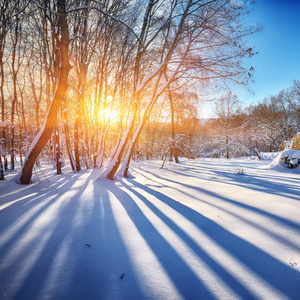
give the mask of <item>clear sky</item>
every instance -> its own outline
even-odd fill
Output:
[[[300,0],[257,0],[253,6],[254,10],[246,21],[264,25],[263,30],[248,38],[248,46],[254,46],[259,53],[245,62],[248,67],[252,66],[255,68],[254,77],[254,83],[250,83],[249,87],[255,94],[250,94],[247,89],[235,85],[232,89],[237,95],[240,100],[247,105],[261,100],[270,95],[276,95],[279,91],[292,85],[294,79],[300,80]],[[209,113],[209,104],[202,111],[206,118]]]

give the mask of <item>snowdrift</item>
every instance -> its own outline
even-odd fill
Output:
[[[300,299],[300,222],[299,218],[300,204],[300,175],[260,169],[269,162],[254,160],[199,159],[195,160],[182,160],[180,164],[168,164],[168,168],[160,169],[161,161],[135,161],[131,170],[134,178],[119,178],[114,181],[99,178],[99,168],[72,172],[68,165],[59,176],[51,169],[45,168],[37,170],[35,184],[21,185],[10,179],[0,183],[0,299],[11,300],[21,299],[44,300],[149,299],[153,300],[168,299]],[[244,176],[236,176],[236,168],[246,169]],[[289,169],[282,166],[288,173],[300,168]]]
[[[275,169],[281,171],[286,171],[290,170],[290,172],[299,173],[300,173],[300,166],[299,168],[300,160],[300,151],[294,150],[285,150],[276,157],[267,167],[267,168],[271,169]]]

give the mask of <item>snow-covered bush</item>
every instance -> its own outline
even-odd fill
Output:
[[[288,168],[292,168],[297,167],[300,163],[300,151],[294,150],[287,150],[283,152],[282,153],[280,157],[282,163],[283,162]]]
[[[240,143],[234,143],[232,142],[229,144],[230,148],[230,155],[233,157],[241,157],[250,154],[250,150],[242,144]]]
[[[178,134],[174,139],[170,138],[167,140],[163,148],[164,149],[166,154],[169,152],[177,153],[178,156],[181,156],[189,158],[194,158],[193,152],[194,153],[193,149],[190,148],[189,144],[188,137],[182,134]]]

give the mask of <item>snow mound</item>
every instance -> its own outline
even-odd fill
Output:
[[[280,154],[282,153],[280,152],[264,152],[260,153],[260,154],[262,158],[262,159],[267,160],[273,160]]]
[[[285,171],[288,169],[293,169],[295,173],[300,173],[300,167],[298,167],[300,163],[300,151],[294,150],[285,150],[276,157],[267,167],[267,168],[272,169],[276,169],[281,171]]]

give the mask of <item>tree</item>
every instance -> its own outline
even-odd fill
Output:
[[[277,151],[279,146],[280,142],[284,135],[283,133],[285,128],[282,122],[282,113],[275,104],[274,102],[268,102],[266,98],[263,103],[258,104],[257,108],[258,118],[264,133],[265,138],[265,142],[268,146],[268,151]]]
[[[236,130],[240,128],[244,124],[239,124],[235,122],[235,117],[237,116],[239,109],[239,102],[235,94],[229,92],[224,96],[220,97],[219,99],[215,101],[215,111],[218,118],[213,120],[212,120],[211,124],[215,129],[220,138],[221,149],[224,150],[226,158],[229,159],[233,140],[232,138],[234,135]]]
[[[249,148],[253,150],[253,152],[257,155],[260,160],[261,158],[260,153],[259,155],[260,150],[263,150],[262,143],[262,142],[264,138],[264,133],[263,128],[260,121],[260,118],[255,106],[250,105],[250,106],[246,108],[246,124],[245,128],[247,129],[247,134],[249,141]]]
[[[11,118],[14,122],[14,117],[16,98],[16,75],[17,71],[14,67],[16,50],[18,41],[19,23],[19,16],[26,8],[28,4],[28,1],[18,0],[14,1],[4,0],[0,2],[0,86],[1,108],[1,123],[0,152],[0,177],[4,179],[3,171],[7,169],[7,155],[6,128],[8,123],[5,119],[6,116],[5,111],[5,102],[4,83],[5,79],[4,64],[4,56],[5,48],[7,41],[7,36],[9,32],[14,27],[16,31],[15,35],[15,43],[13,43],[13,50],[12,67],[13,71],[14,93],[12,104]],[[12,142],[11,149],[12,158],[14,157],[14,125],[12,122],[11,131],[11,138]],[[14,160],[12,159],[12,169],[14,168]],[[2,161],[2,154],[4,159],[4,167]]]
[[[184,139],[178,138],[183,126],[176,124],[176,119],[179,114],[178,104],[181,103],[188,108],[190,100],[189,96],[205,86],[220,86],[228,80],[246,84],[249,75],[240,62],[243,57],[253,55],[253,49],[246,46],[243,41],[245,36],[256,31],[256,27],[246,28],[242,25],[242,15],[247,12],[247,7],[233,1],[215,0],[205,2],[193,0],[184,1],[172,0],[150,0],[146,2],[121,0],[113,1],[106,1],[100,5],[98,1],[78,0],[73,1],[63,0],[50,1],[42,0],[30,0],[26,11],[27,21],[21,29],[22,35],[16,36],[25,40],[29,51],[20,50],[24,56],[19,75],[15,78],[23,78],[17,81],[19,100],[17,106],[18,130],[28,131],[31,140],[35,130],[40,129],[28,150],[20,179],[22,183],[30,183],[34,164],[56,127],[62,128],[60,122],[64,121],[64,131],[60,130],[54,132],[65,133],[54,143],[52,138],[52,149],[56,148],[56,157],[58,162],[65,148],[74,168],[74,162],[72,149],[74,143],[77,170],[81,169],[80,162],[84,161],[86,166],[102,166],[104,157],[110,157],[110,161],[102,174],[112,179],[123,161],[121,172],[126,176],[130,162],[137,147],[141,147],[140,138],[146,125],[153,114],[153,106],[165,116],[171,111],[172,129],[169,133],[178,146],[183,141],[192,145],[191,141],[198,123],[196,118],[189,118],[189,136]],[[151,126],[152,134],[151,139],[155,138],[155,127]],[[36,121],[32,124],[26,122],[34,117]],[[157,122],[156,130],[161,130],[162,125]],[[172,145],[173,153],[177,160],[176,149]],[[9,102],[5,108],[8,112],[11,108]],[[117,119],[112,115],[116,112],[120,113]],[[61,142],[61,149],[57,149],[58,141]],[[42,114],[48,109],[47,118]],[[170,104],[167,109],[166,98]],[[70,66],[70,58],[74,67]]]
[[[294,80],[293,83],[292,87],[291,87],[287,90],[289,91],[288,96],[289,94],[288,100],[290,107],[290,113],[292,116],[292,124],[295,130],[298,131],[299,131],[300,127],[300,81],[298,80]]]
[[[9,1],[1,1],[0,4],[0,86],[1,108],[1,124],[0,153],[0,180],[4,180],[4,168],[6,171],[7,167],[6,146],[6,132],[5,107],[4,84],[4,80],[5,76],[4,71],[4,53],[6,41],[6,37],[9,30],[10,25],[12,17],[14,13],[14,8]],[[4,160],[2,163],[2,155]]]
[[[68,50],[69,42],[69,37],[68,24],[66,12],[66,0],[57,0],[56,5],[58,20],[56,24],[47,13],[47,8],[42,6],[37,1],[36,3],[45,13],[45,18],[51,22],[52,33],[54,36],[58,44],[58,54],[60,58],[60,73],[55,94],[54,94],[52,102],[49,109],[47,119],[43,126],[31,145],[26,155],[25,162],[21,172],[20,181],[23,184],[29,184],[31,179],[33,166],[38,156],[47,142],[50,138],[56,124],[58,110],[61,106],[63,100],[67,89],[67,84],[69,72],[71,68],[69,61],[69,54]]]
[[[171,88],[173,83],[177,82],[177,87],[183,85],[192,80],[206,82],[221,79],[238,81],[237,77],[244,78],[243,84],[247,81],[244,75],[249,73],[241,67],[240,59],[246,55],[253,56],[253,48],[247,48],[243,43],[243,37],[254,32],[255,28],[241,29],[240,17],[245,11],[245,6],[226,1],[219,1],[201,2],[192,0],[187,2],[171,1],[166,5],[160,1],[149,1],[145,10],[143,26],[141,28],[139,39],[139,46],[136,53],[132,99],[132,113],[126,131],[114,157],[103,174],[106,178],[112,179],[120,164],[123,153],[129,141],[129,137],[133,136],[129,145],[129,149],[123,163],[121,174],[126,175],[132,155],[142,129],[146,123],[152,108],[159,97],[166,91]],[[133,125],[136,120],[137,109],[142,103],[142,97],[148,99],[143,109],[143,115],[135,133],[133,133]],[[151,58],[150,70],[141,69],[143,60]],[[157,19],[157,15],[161,11],[156,7],[161,7],[165,9],[164,15]]]
[[[26,155],[25,162],[20,179],[21,183],[29,183],[32,175],[32,168],[39,154],[50,138],[56,125],[58,111],[67,95],[66,93],[67,89],[68,79],[71,67],[69,60],[70,43],[69,37],[71,25],[75,28],[77,25],[73,16],[80,12],[84,15],[83,22],[91,24],[88,20],[88,13],[93,10],[105,16],[114,23],[118,23],[132,31],[129,26],[109,12],[106,12],[102,6],[91,5],[90,1],[75,1],[68,3],[68,9],[66,0],[58,0],[55,2],[31,0],[41,12],[44,23],[48,22],[51,33],[52,45],[54,49],[50,63],[56,64],[53,69],[58,71],[58,75],[52,76],[53,80],[53,86],[55,90],[51,104],[50,104],[47,118],[43,126],[36,137]],[[74,59],[75,62],[79,62],[77,66],[79,66],[77,74],[80,78],[79,86],[84,88],[89,60],[89,55],[96,53],[95,42],[99,42],[96,37],[92,37],[91,42],[86,40],[90,37],[80,35],[72,37],[72,41],[79,39],[84,41],[83,48],[79,45],[79,54],[75,50],[75,55],[78,60]],[[112,3],[111,7],[116,7],[120,13],[124,7],[123,4],[129,2],[120,0],[120,1],[105,3],[108,5]],[[49,30],[40,30],[43,40],[47,40]],[[87,108],[88,105],[83,104],[84,115],[88,117]],[[86,133],[89,129],[88,122],[85,122],[84,129]],[[87,25],[83,25],[83,31],[87,33]],[[47,66],[47,72],[51,73],[51,67]],[[89,143],[87,137],[84,147]],[[90,53],[85,50],[91,48]],[[92,109],[97,110],[98,106]],[[100,28],[97,32],[101,32]]]
[[[5,129],[6,125],[5,120],[5,111],[4,80],[4,63],[3,59],[6,40],[6,36],[8,32],[9,28],[10,19],[13,13],[13,11],[10,6],[10,1],[0,1],[0,25],[1,23],[0,30],[0,85],[1,107],[1,128],[0,151],[0,180],[4,180],[4,170],[7,164],[6,151],[6,134]],[[4,162],[2,162],[2,157],[3,155]],[[7,13],[10,12],[10,14]]]

